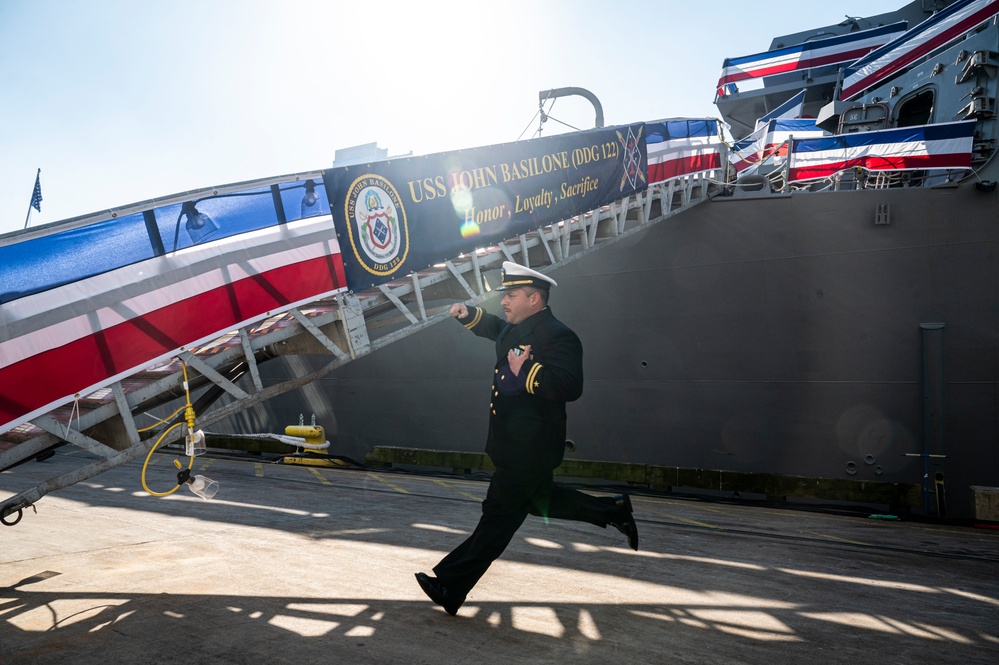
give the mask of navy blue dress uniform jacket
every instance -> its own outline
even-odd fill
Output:
[[[478,307],[471,307],[468,317],[458,320],[475,334],[495,341],[497,358],[490,398],[490,418],[486,451],[496,467],[535,472],[551,471],[560,464],[564,456],[566,432],[566,403],[581,397],[583,387],[582,346],[578,337],[572,330],[556,319],[548,307],[515,325]],[[531,345],[530,357],[515,378],[509,366],[507,356],[509,349]]]

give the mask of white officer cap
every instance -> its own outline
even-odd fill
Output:
[[[522,287],[532,287],[545,289],[549,289],[553,286],[557,286],[557,282],[551,278],[539,272],[510,261],[505,261],[502,265],[501,279],[502,285],[496,289],[502,291]]]

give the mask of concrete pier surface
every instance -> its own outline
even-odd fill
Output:
[[[303,467],[242,460],[198,458],[194,470],[220,482],[217,498],[206,502],[184,489],[160,499],[141,490],[141,464],[131,463],[45,497],[13,527],[0,526],[0,664],[296,664],[703,663],[720,664],[999,663],[999,530],[970,526],[875,519],[868,516],[694,499],[632,490],[642,547],[634,553],[617,530],[531,517],[454,618],[430,602],[414,581],[475,528],[486,478],[404,473],[376,469]],[[80,453],[69,450],[0,474],[0,499],[78,466]],[[157,454],[146,475],[149,488],[162,492],[176,483],[171,456]]]

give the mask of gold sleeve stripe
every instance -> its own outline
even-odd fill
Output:
[[[534,394],[535,380],[538,373],[542,367],[541,363],[536,363],[531,369],[526,379],[526,389],[530,394]]]
[[[467,329],[471,329],[477,325],[480,321],[482,317],[483,309],[476,307],[475,310],[475,316],[471,322],[464,324]]]

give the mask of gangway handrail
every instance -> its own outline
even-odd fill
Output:
[[[192,228],[192,212],[201,224],[209,223],[212,230],[208,236],[216,240],[330,214],[321,172],[308,171],[300,173],[184,192],[44,226],[19,231],[0,237],[0,302],[9,302],[65,284],[193,247],[204,241],[203,232]],[[75,260],[61,265],[59,270],[39,269],[33,257],[49,260],[53,256],[73,256]],[[207,205],[208,212],[222,208],[226,223],[221,226],[205,215]],[[228,202],[238,199],[247,201],[235,208]],[[180,235],[183,217],[187,234]],[[306,195],[299,199],[298,189],[304,189]],[[304,203],[311,192],[311,205]],[[111,243],[115,251],[106,251]]]
[[[257,179],[216,186],[210,186],[146,200],[53,222],[0,234],[0,247],[21,242],[36,237],[69,230],[96,223],[139,213],[158,208],[180,204],[196,199],[233,193],[266,186],[302,182],[312,179],[322,179],[323,170],[311,170],[296,173]]]

